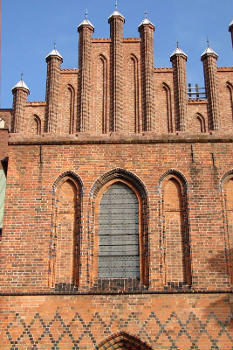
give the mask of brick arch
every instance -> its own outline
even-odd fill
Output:
[[[53,184],[52,189],[53,196],[52,199],[53,214],[52,219],[52,228],[49,252],[49,285],[59,290],[72,290],[78,287],[79,283],[79,277],[80,273],[79,269],[80,261],[80,245],[82,209],[82,182],[78,175],[71,171],[66,171],[58,176],[58,177]]]
[[[31,128],[30,132],[36,135],[40,135],[41,133],[42,128],[41,121],[40,117],[38,115],[34,114],[32,119],[31,122]]]
[[[82,193],[83,183],[81,179],[75,172],[71,171],[66,171],[59,175],[57,178],[54,182],[52,186],[52,190],[54,195],[56,191],[56,190],[60,183],[66,181],[66,178],[70,178],[72,182],[73,181],[80,186]]]
[[[108,60],[105,55],[101,54],[97,56],[97,67],[101,68],[100,72],[102,74],[101,75],[97,81],[101,80],[99,81],[100,85],[96,91],[98,102],[101,98],[101,103],[95,105],[97,106],[95,107],[100,106],[99,115],[98,114],[99,121],[99,125],[96,126],[98,132],[102,132],[100,133],[105,134],[108,132],[109,128],[109,123],[108,116],[109,112],[108,93],[108,82],[109,70],[108,66],[109,66]],[[101,63],[101,67],[98,66],[98,61],[102,62]]]
[[[116,168],[102,175],[94,184],[91,189],[89,199],[89,223],[88,228],[89,242],[89,262],[87,265],[87,278],[90,282],[90,285],[94,288],[100,288],[98,285],[98,275],[97,277],[98,269],[98,248],[99,216],[99,210],[100,200],[105,190],[112,184],[117,182],[121,182],[127,185],[136,195],[138,199],[140,217],[139,222],[139,234],[140,268],[140,289],[148,286],[148,261],[149,257],[148,244],[148,221],[149,215],[147,194],[147,190],[142,182],[135,174],[120,168]]]
[[[233,123],[233,84],[231,82],[227,81],[226,83],[226,87],[229,93],[230,104],[231,108],[231,113],[232,121]]]
[[[167,129],[169,133],[171,133],[175,131],[175,121],[173,120],[172,109],[171,89],[169,85],[167,83],[163,82],[162,84],[163,90],[164,90],[166,94],[167,114]]]
[[[159,188],[161,193],[162,185],[163,181],[167,178],[172,177],[170,176],[175,176],[178,180],[183,186],[183,188],[186,194],[188,187],[188,182],[186,178],[179,170],[173,169],[169,169],[160,177],[159,182]]]
[[[224,183],[229,180],[232,176],[233,178],[233,169],[228,170],[230,171],[225,172],[222,176],[220,180],[220,188],[223,189]]]
[[[191,259],[189,229],[187,190],[187,181],[183,174],[176,170],[171,169],[161,176],[160,181],[161,207],[161,219],[163,223],[162,238],[162,251],[164,252],[163,259],[163,278],[165,285],[171,286],[173,288],[179,288],[191,285]],[[176,261],[174,261],[174,253],[176,256]]]
[[[233,84],[231,82],[227,81],[226,84],[226,88],[230,90],[230,92],[233,92]]]
[[[108,182],[115,179],[121,179],[125,180],[133,185],[140,195],[143,200],[147,200],[148,193],[145,186],[141,180],[133,173],[124,169],[120,168],[115,168],[104,174],[98,179],[96,181],[92,187],[90,193],[90,198],[94,199],[98,194],[99,190]]]
[[[114,350],[118,349],[137,350],[152,350],[152,348],[146,343],[141,341],[138,337],[134,336],[122,331],[122,332],[117,333],[109,337],[99,344],[96,348],[96,350]]]
[[[73,86],[74,85],[68,84],[67,87],[67,89],[69,93],[69,134],[73,134],[75,131],[75,122],[74,118],[75,102],[75,90]]]
[[[205,117],[200,113],[196,113],[194,116],[195,119],[198,120],[198,121],[200,125],[200,129],[198,130],[202,133],[205,133],[206,131],[206,124]]]
[[[127,117],[127,121],[125,122],[129,122],[129,132],[138,133],[140,133],[142,123],[140,115],[139,100],[139,91],[140,87],[139,80],[139,64],[137,56],[135,54],[131,53],[127,58],[129,74],[129,77],[126,82],[128,91],[127,99],[127,103],[129,103],[132,107],[131,111]]]

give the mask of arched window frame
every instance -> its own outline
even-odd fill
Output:
[[[167,182],[173,179],[178,182],[181,191],[182,201],[182,211],[184,223],[182,232],[182,236],[184,236],[186,244],[183,247],[183,252],[184,274],[184,281],[180,281],[183,286],[191,286],[192,282],[192,277],[191,270],[192,272],[191,250],[189,232],[188,207],[187,189],[188,185],[187,181],[183,174],[178,171],[174,169],[171,169],[161,176],[159,183],[160,192],[161,196],[162,208],[162,222],[163,220],[162,244],[163,258],[162,256],[163,264],[163,283],[167,286],[166,271],[166,265],[165,256],[166,252],[165,247],[165,220],[164,197],[164,189]],[[185,260],[185,254],[188,254],[188,258],[187,256]],[[172,287],[176,287],[175,283]],[[180,289],[181,285],[178,286]]]
[[[70,95],[69,96],[69,134],[73,134],[75,131],[74,111],[75,109],[75,91],[74,87],[70,84],[67,85],[67,90],[68,90]]]
[[[113,184],[120,183],[124,184],[128,187],[130,188],[137,198],[138,202],[138,223],[139,245],[139,255],[140,277],[140,281],[144,280],[143,279],[142,266],[143,262],[142,261],[142,239],[141,224],[142,220],[141,215],[142,217],[141,210],[141,199],[138,193],[132,185],[128,182],[122,179],[113,179],[103,186],[98,195],[96,199],[96,214],[98,217],[97,221],[98,225],[96,227],[95,234],[94,251],[94,255],[96,259],[94,275],[98,276],[98,261],[99,239],[99,224],[100,204],[101,200],[104,194]]]
[[[133,75],[134,95],[134,132],[137,133],[135,134],[140,133],[142,122],[140,114],[140,109],[139,90],[140,83],[139,78],[139,65],[137,56],[134,54],[132,52],[129,58],[129,62],[132,62],[133,64],[133,68],[134,72]]]
[[[106,134],[108,131],[109,126],[108,113],[108,61],[106,57],[102,54],[101,53],[98,57],[102,65],[103,72],[102,79],[102,113],[101,117],[102,121],[102,134]]]
[[[138,349],[139,350],[152,350],[152,348],[146,343],[142,341],[137,337],[129,334],[123,331],[120,332],[112,335],[106,339],[101,342],[96,348],[96,350],[106,350],[117,349],[122,350],[122,348],[130,350]]]
[[[125,183],[135,194],[138,200],[139,236],[139,253],[140,275],[140,280],[138,286],[135,288],[143,288],[148,286],[148,266],[149,262],[148,231],[148,221],[149,217],[147,201],[147,192],[142,182],[137,176],[130,172],[117,168],[105,174],[99,179],[95,183],[92,188],[90,194],[90,211],[91,215],[89,225],[89,231],[91,236],[89,241],[90,247],[90,262],[87,264],[90,266],[89,277],[92,288],[100,288],[99,283],[101,279],[98,278],[98,250],[99,218],[99,211],[101,198],[108,188],[113,184],[117,182]],[[127,279],[121,278],[122,282]]]
[[[164,92],[165,90],[166,95],[167,113],[167,127],[168,133],[173,133],[175,130],[175,123],[173,119],[172,108],[172,104],[171,91],[170,87],[167,83],[163,82],[162,85]]]
[[[200,113],[196,113],[194,117],[197,119],[198,119],[198,120],[200,124],[200,131],[201,133],[205,133],[206,131],[206,124],[204,116]]]
[[[233,123],[233,86],[231,82],[227,81],[226,83],[226,87],[229,93],[229,97],[230,101],[231,113],[232,121]]]
[[[39,135],[41,134],[41,121],[39,117],[40,116],[34,115],[33,117],[37,127],[36,130],[36,134]]]
[[[229,252],[226,254],[227,264],[227,268],[230,278],[231,285],[233,285],[233,237],[230,237],[229,226],[228,220],[227,199],[226,185],[227,185],[229,181],[233,180],[233,169],[225,173],[222,177],[220,184],[221,192],[222,192],[223,218],[224,225],[225,229],[225,236],[226,252]]]
[[[57,238],[56,225],[58,205],[57,199],[60,187],[66,182],[69,181],[75,186],[77,193],[79,197],[79,216],[77,217],[77,221],[79,218],[79,227],[78,234],[79,236],[73,247],[74,260],[73,263],[72,279],[73,283],[66,287],[64,283],[61,287],[67,289],[79,288],[79,285],[81,264],[80,259],[81,245],[81,233],[82,225],[81,221],[82,215],[82,211],[83,185],[81,180],[78,175],[71,171],[67,171],[60,175],[55,181],[52,187],[52,202],[53,214],[52,225],[53,229],[51,232],[51,237],[49,251],[49,264],[48,268],[49,274],[49,286],[53,288],[60,288],[60,286],[56,284],[56,270],[57,248]]]

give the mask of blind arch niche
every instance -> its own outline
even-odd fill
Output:
[[[139,200],[133,188],[127,184],[121,181],[115,181],[109,185],[101,197],[99,207],[99,233],[98,256],[98,278],[131,278],[140,279],[139,249]]]
[[[54,209],[54,233],[52,239],[50,250],[50,256],[51,256],[49,269],[51,274],[49,282],[51,286],[57,289],[64,288],[66,285],[66,289],[71,289],[79,286],[79,277],[80,273],[79,269],[80,261],[80,245],[81,223],[81,213],[82,191],[82,183],[78,176],[72,172],[67,172],[60,175],[53,185],[54,199],[53,197]]]

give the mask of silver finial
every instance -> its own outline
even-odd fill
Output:
[[[54,50],[56,50],[56,39],[54,42]]]
[[[119,9],[118,8],[118,0],[115,0],[115,10]]]
[[[210,45],[208,37],[207,38],[207,48],[210,48]]]
[[[23,81],[23,71],[21,74],[21,81]]]
[[[179,41],[176,42],[177,48],[179,48]]]
[[[144,14],[144,19],[148,19],[148,11],[146,10]]]
[[[85,19],[88,19],[88,10],[86,8],[85,15]]]

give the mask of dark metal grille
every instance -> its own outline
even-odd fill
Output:
[[[117,182],[110,187],[104,194],[100,203],[99,230],[99,257],[98,262],[99,266],[98,271],[98,276],[101,278],[139,278],[139,251],[138,244],[139,240],[138,225],[138,201],[136,196],[132,190],[123,183]]]
[[[191,86],[190,82],[188,85],[188,99],[197,100],[206,100],[206,92],[204,87],[199,87],[198,83],[197,85],[196,83],[195,86]]]

